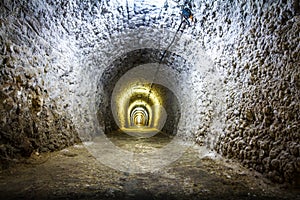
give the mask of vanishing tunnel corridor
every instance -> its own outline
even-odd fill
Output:
[[[48,0],[44,1],[0,0],[0,199],[213,199],[300,199],[300,193],[300,30],[300,6],[298,0],[267,1],[263,0],[246,1],[194,0]]]
[[[99,123],[104,124],[106,133],[120,129],[126,132],[137,128],[149,130],[152,134],[153,130],[162,131],[171,135],[176,135],[181,114],[180,110],[179,93],[173,90],[180,87],[177,78],[180,74],[172,63],[160,63],[158,62],[162,55],[162,52],[154,49],[137,49],[119,57],[106,69],[98,84],[98,90],[104,90],[100,100],[98,115]],[[163,57],[177,56],[168,53]],[[159,77],[169,77],[164,80],[160,80]]]

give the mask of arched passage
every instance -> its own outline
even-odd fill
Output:
[[[152,62],[157,62],[160,58],[162,52],[155,49],[140,49],[128,53],[113,61],[99,81],[99,85],[101,85],[104,95],[100,96],[102,102],[99,106],[98,115],[98,119],[101,125],[104,127],[105,133],[109,133],[119,129],[127,129],[133,126],[137,119],[144,121],[144,127],[153,128],[167,133],[168,134],[172,135],[176,134],[178,124],[181,114],[179,102],[178,98],[170,88],[160,84],[152,83],[155,79],[154,75],[148,75],[148,70],[136,72],[140,74],[133,74],[127,75],[125,74],[131,70],[135,70],[135,67],[145,64],[150,64],[147,67],[153,71],[159,70],[157,65]],[[167,62],[166,65],[168,69],[173,73],[180,73],[175,66],[179,63],[171,63]],[[167,56],[175,57],[171,53],[167,53]],[[136,108],[135,112],[132,111]]]
[[[149,125],[149,115],[147,109],[142,105],[138,105],[131,111],[130,112],[130,126],[133,127],[144,127]]]

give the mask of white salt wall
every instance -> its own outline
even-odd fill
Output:
[[[177,55],[176,59],[168,58],[185,77],[177,90],[185,93],[180,98],[189,104],[182,107],[187,115],[183,131],[187,137],[217,150],[225,156],[237,159],[247,166],[262,172],[274,180],[280,182],[297,180],[296,174],[300,172],[299,117],[299,52],[300,48],[299,33],[299,1],[207,1],[195,0],[193,10],[197,22],[191,27],[186,27],[169,50]],[[102,100],[107,101],[109,97],[103,95],[99,81],[105,72],[114,75],[114,71],[108,68],[116,58],[126,55],[130,51],[142,48],[165,49],[171,41],[180,23],[180,9],[175,1],[71,1],[5,1],[0,1],[0,26],[1,100],[0,104],[1,112],[1,158],[11,158],[18,154],[18,149],[29,154],[35,149],[46,151],[64,147],[73,143],[76,137],[75,130],[80,136],[92,135],[103,127],[97,124],[96,112]]]

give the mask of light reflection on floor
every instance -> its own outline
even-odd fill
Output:
[[[174,136],[166,134],[166,133],[156,130],[158,129],[147,128],[143,128],[141,129],[137,128],[135,128],[130,129],[124,129],[113,132],[107,135],[110,141],[111,141],[117,146],[124,149],[131,151],[138,152],[143,151],[147,151],[163,147],[169,143],[173,138]]]

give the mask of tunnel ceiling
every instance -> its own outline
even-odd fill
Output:
[[[115,83],[127,72],[145,63],[155,62],[174,39],[174,43],[168,50],[169,54],[161,65],[167,67],[164,76],[156,79],[165,81],[162,85],[171,91],[164,97],[176,96],[180,110],[180,118],[177,129],[179,135],[216,150],[226,157],[238,159],[242,164],[263,173],[272,180],[279,182],[295,182],[300,169],[299,158],[300,151],[299,140],[299,81],[300,39],[299,1],[212,1],[192,1],[192,11],[195,19],[190,27],[185,26],[176,34],[181,22],[180,7],[185,1],[131,0],[95,1],[91,0],[83,1],[16,1],[2,0],[0,4],[0,74],[0,154],[1,162],[8,166],[9,160],[19,156],[30,156],[33,151],[43,152],[61,149],[78,141],[77,135],[84,140],[88,140],[105,130],[104,113],[112,108],[110,102]],[[127,56],[133,58],[136,54],[136,60],[130,65],[125,65]],[[168,80],[176,80],[170,86]]]

